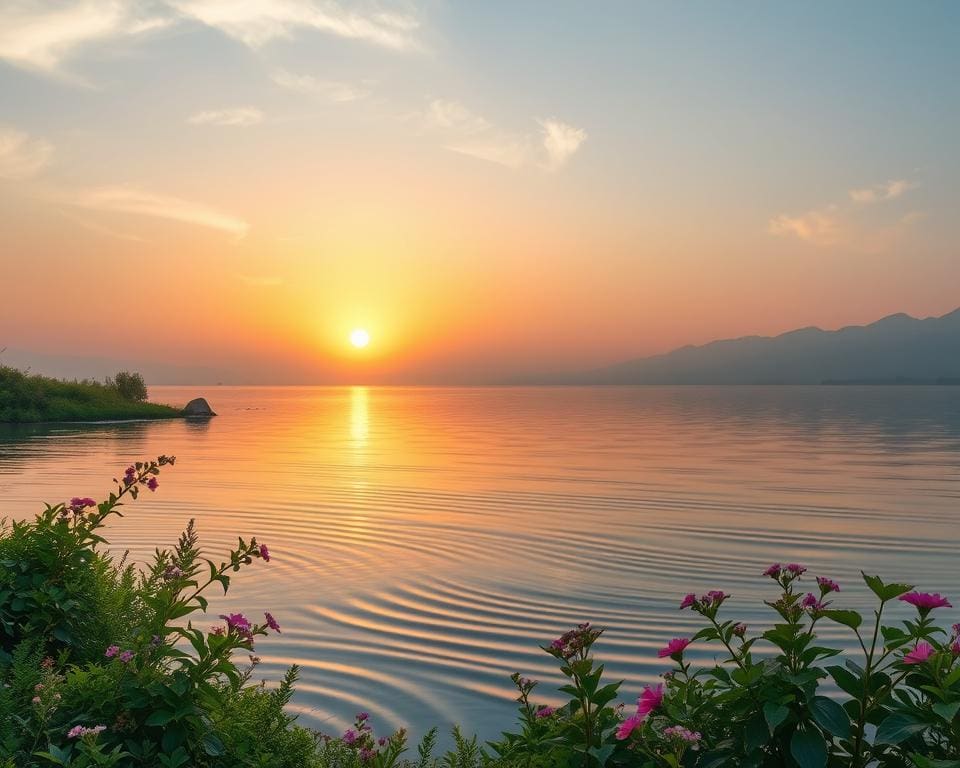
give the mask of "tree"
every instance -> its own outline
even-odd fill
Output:
[[[141,402],[147,400],[147,389],[143,378],[141,374],[137,372],[122,371],[117,373],[110,383],[118,392],[123,399],[136,402]]]

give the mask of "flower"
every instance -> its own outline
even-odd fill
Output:
[[[102,725],[98,725],[91,728],[87,728],[78,724],[68,731],[67,738],[74,739],[89,735],[96,735],[106,730],[106,726]]]
[[[835,592],[840,591],[840,587],[837,582],[826,577],[817,577],[816,581],[820,587],[822,594],[827,594],[831,592]]]
[[[926,593],[914,591],[899,596],[899,600],[909,603],[915,606],[920,612],[924,614],[935,608],[948,607],[952,607],[951,603],[944,597],[937,593]]]
[[[696,604],[696,595],[693,593],[689,593],[685,595],[679,606],[681,610],[691,607]]]
[[[387,738],[383,736],[381,736],[377,741],[378,745],[381,747],[385,746],[387,743]]]
[[[364,747],[359,750],[359,756],[362,761],[366,761],[370,759],[376,755],[376,751],[372,749]]]
[[[774,563],[767,568],[763,573],[764,576],[767,576],[775,579],[778,578],[782,570],[782,567],[780,563]]]
[[[164,570],[162,577],[163,579],[168,581],[177,579],[183,577],[183,572],[181,568],[174,564],[168,564]]]
[[[110,645],[106,650],[104,654],[106,658],[112,658],[119,653],[119,646],[115,645]]]
[[[960,656],[960,638],[953,643],[951,647],[951,651],[954,656]]]
[[[555,713],[555,708],[545,705],[538,708],[535,714],[537,718],[545,718],[550,716]]]
[[[663,648],[658,651],[658,657],[663,658],[670,657],[679,660],[685,648],[689,645],[691,641],[685,638],[674,638]]]
[[[280,626],[271,613],[265,612],[264,614],[266,621],[268,627],[273,630],[279,633],[281,632]],[[367,717],[366,713],[360,713],[364,716],[363,720]]]
[[[146,485],[150,491],[155,491],[159,484],[156,477],[152,477],[147,480]]]
[[[359,712],[356,716],[356,721],[361,722],[365,721],[369,718],[369,714],[366,712]]]
[[[67,508],[75,514],[80,514],[87,508],[96,506],[96,502],[94,499],[87,497],[72,497]]]
[[[344,733],[342,737],[342,741],[347,744],[350,745],[354,744],[358,738],[357,732],[352,729],[347,729]]]
[[[928,660],[931,655],[935,652],[933,648],[930,644],[920,641],[912,651],[904,655],[902,663],[910,665],[920,664]]]
[[[642,716],[636,715],[626,719],[621,723],[616,732],[616,738],[619,740],[624,740],[628,738],[634,730],[640,727],[644,719]]]
[[[40,704],[42,699],[38,696],[36,696],[31,699],[32,704]]]
[[[803,608],[809,608],[816,609],[820,604],[816,596],[811,593],[807,593],[800,603]]]
[[[786,566],[785,570],[789,572],[793,576],[797,577],[803,574],[808,569],[796,563],[791,563]]]
[[[220,615],[220,618],[225,620],[227,624],[228,630],[233,630],[246,639],[252,639],[252,627],[248,619],[240,613],[225,615]]]
[[[260,544],[259,549],[259,555],[264,561],[269,562],[271,558],[269,550],[266,544]]]
[[[952,625],[952,629],[955,635],[960,636],[960,623],[959,623]]]
[[[603,630],[592,627],[590,623],[586,622],[579,625],[573,629],[568,631],[558,638],[551,642],[548,648],[555,656],[565,659],[569,659],[579,652],[588,647],[602,634]]]
[[[641,717],[645,717],[662,704],[664,696],[664,686],[659,683],[656,687],[646,686],[637,701],[638,708],[637,715]]]
[[[735,636],[742,638],[744,637],[747,631],[747,625],[741,622],[734,625],[732,632]]]
[[[690,743],[696,743],[700,741],[702,736],[699,732],[695,732],[681,726],[677,725],[663,729],[663,735]]]
[[[128,663],[133,660],[134,656],[135,656],[134,652],[130,650],[126,650],[119,654],[119,660],[123,663]]]

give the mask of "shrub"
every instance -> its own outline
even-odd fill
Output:
[[[108,380],[108,384],[117,390],[120,396],[125,400],[133,402],[144,402],[147,398],[147,389],[143,378],[141,374],[137,372],[133,372],[121,371],[116,374],[112,380]]]

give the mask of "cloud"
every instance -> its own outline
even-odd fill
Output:
[[[48,73],[57,73],[63,60],[74,53],[80,47],[95,41],[139,34],[169,25],[173,21],[168,17],[140,13],[136,3],[119,0],[75,0],[54,5],[44,0],[28,0],[0,4],[0,58],[18,67],[38,70]]]
[[[44,140],[32,138],[27,134],[9,127],[0,126],[0,178],[19,180],[33,177],[49,164],[54,150],[53,145]]]
[[[263,114],[260,109],[252,107],[238,107],[219,110],[202,111],[193,115],[187,119],[187,123],[198,125],[211,125],[244,127],[259,124],[263,119]]]
[[[511,168],[516,168],[535,164],[552,171],[560,169],[587,138],[586,132],[555,119],[540,120],[541,134],[539,138],[529,133],[514,133],[501,131],[492,123],[455,100],[433,99],[420,117],[426,129],[443,133],[444,147],[448,150]]]
[[[73,201],[76,205],[91,209],[136,214],[183,222],[227,232],[239,238],[244,236],[250,227],[244,220],[201,203],[187,201],[179,198],[155,194],[130,185],[117,185],[97,187],[83,191]]]
[[[278,70],[273,73],[272,78],[275,83],[284,88],[300,93],[317,95],[327,100],[338,103],[356,101],[367,97],[370,93],[369,88],[364,85],[356,85],[339,81],[319,79],[309,75],[302,75],[283,70]]]
[[[290,38],[300,29],[312,29],[344,38],[359,40],[395,50],[416,49],[417,43],[414,34],[419,26],[417,19],[409,15],[371,10],[345,9],[335,2],[316,2],[312,0],[171,0],[171,4],[183,15],[214,28],[252,48],[258,48],[275,39]]]
[[[567,161],[579,148],[587,138],[587,133],[583,129],[579,129],[555,119],[539,120],[543,136],[543,145],[547,155],[547,167],[552,170],[560,169]]]
[[[865,188],[849,190],[849,197],[856,203],[867,204],[899,198],[907,191],[919,185],[903,178]]]
[[[768,223],[768,233],[778,236],[793,236],[819,247],[826,247],[839,243],[842,235],[842,228],[835,206],[830,206],[824,209],[814,210],[795,216],[781,214],[771,219]]]

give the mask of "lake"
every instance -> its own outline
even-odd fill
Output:
[[[960,389],[949,387],[738,387],[442,388],[154,387],[151,399],[180,404],[201,394],[220,415],[208,423],[165,422],[111,425],[0,427],[0,516],[20,517],[73,495],[103,497],[129,462],[163,453],[179,457],[161,476],[157,494],[146,493],[107,528],[114,550],[143,561],[158,546],[170,546],[189,518],[196,518],[204,545],[216,558],[242,535],[269,543],[274,561],[254,563],[210,609],[275,613],[284,633],[258,643],[259,674],[275,682],[289,663],[302,665],[302,677],[295,703],[304,723],[334,734],[344,729],[359,709],[369,710],[378,730],[407,725],[417,736],[431,725],[457,723],[488,738],[512,721],[512,671],[543,680],[541,701],[556,703],[549,686],[558,681],[551,659],[536,647],[584,619],[609,628],[598,647],[612,677],[624,679],[625,700],[667,668],[655,653],[670,637],[696,631],[695,616],[676,609],[684,592],[722,588],[734,595],[724,610],[758,627],[771,618],[760,598],[773,596],[772,583],[758,575],[771,561],[798,561],[842,583],[837,607],[871,608],[859,569],[960,598]],[[844,627],[823,627],[830,638],[849,644]]]

